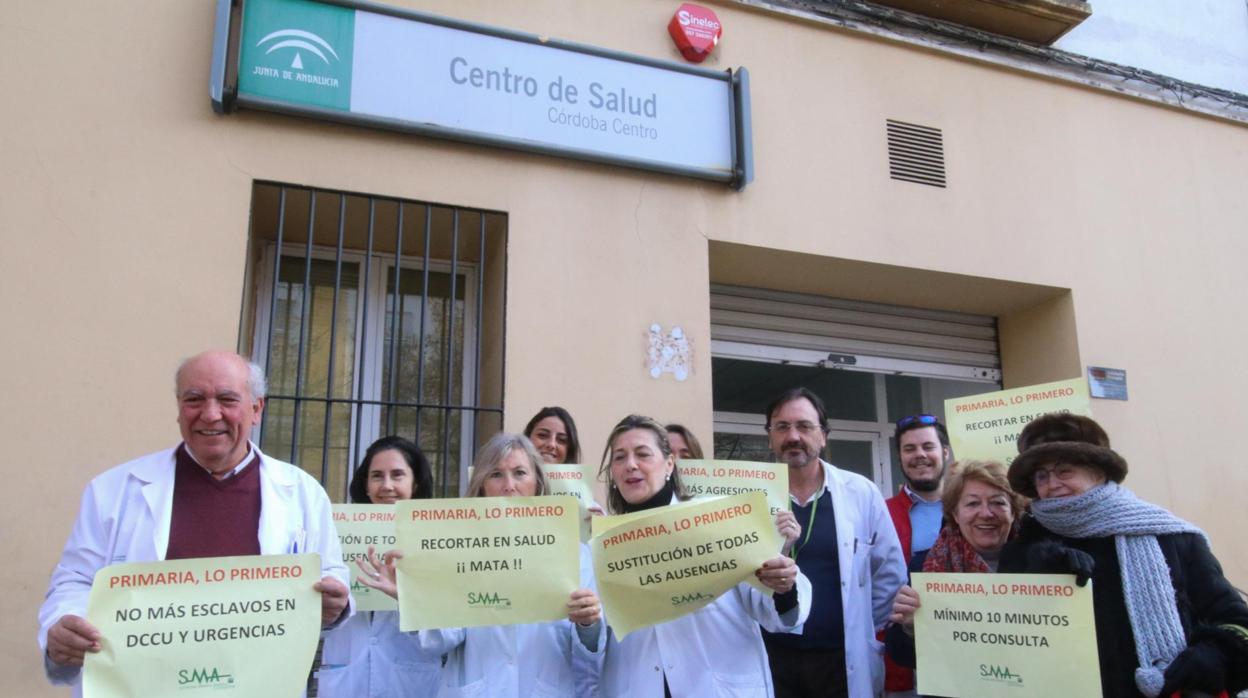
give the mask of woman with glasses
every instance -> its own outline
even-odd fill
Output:
[[[570,593],[566,619],[543,623],[426,630],[411,634],[419,642],[420,652],[427,657],[447,657],[441,673],[439,696],[506,698],[551,697],[571,698],[587,695],[596,682],[602,663],[605,640],[600,603],[593,589],[592,566],[586,546],[581,546],[581,588]],[[474,462],[473,473],[468,485],[468,497],[541,496],[549,493],[541,458],[528,438],[517,434],[499,433],[482,446]],[[394,562],[398,555],[388,554],[384,562],[371,555],[359,565],[366,573],[359,578],[363,584],[397,598]]]
[[[1127,461],[1112,449],[1106,432],[1091,418],[1063,413],[1043,416],[1029,423],[1018,438],[1019,456],[1010,465],[1009,478],[1015,490],[1035,499],[1018,537],[1003,550],[1000,572],[1074,573],[1080,585],[1091,579],[1103,696],[1217,695],[1226,690],[1231,696],[1248,687],[1248,606],[1225,577],[1203,531],[1156,505],[1144,502],[1120,485],[1128,473]]]

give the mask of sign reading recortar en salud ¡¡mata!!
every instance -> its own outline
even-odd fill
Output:
[[[88,602],[87,619],[101,632],[101,652],[86,654],[83,689],[85,698],[118,698],[184,695],[187,689],[229,690],[226,695],[296,698],[303,692],[318,644],[321,622],[321,594],[313,589],[321,575],[320,555],[314,554],[210,558],[111,565],[96,573]]]
[[[919,694],[969,698],[1099,698],[1101,692],[1091,584],[1079,588],[1070,575],[914,573],[911,584],[919,594],[921,605],[915,615],[916,673]]]
[[[1087,383],[1081,378],[1067,380],[945,400],[946,425],[955,459],[997,460],[1007,465],[1017,456],[1017,440],[1020,433],[1031,420],[1049,413],[1067,413],[1091,417],[1091,403]]]
[[[558,620],[566,617],[568,597],[580,584],[578,506],[566,496],[538,497],[491,497],[401,501],[396,504],[397,544],[403,556],[397,563],[401,631],[407,632],[428,629],[520,624]]]
[[[395,505],[375,504],[333,504],[333,520],[340,542],[344,561],[347,565],[351,576],[350,591],[355,600],[357,612],[374,611],[394,611],[398,609],[398,602],[389,596],[357,582],[357,576],[360,571],[356,560],[366,557],[369,546],[373,547],[379,556],[389,550],[396,548],[395,519]]]
[[[591,541],[596,582],[607,621],[619,639],[635,630],[677,618],[702,608],[743,581],[755,580],[754,571],[778,554],[782,543],[762,492],[750,493],[662,508],[610,527]]]

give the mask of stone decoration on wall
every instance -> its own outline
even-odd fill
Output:
[[[692,369],[692,354],[690,342],[680,326],[673,326],[669,333],[664,334],[661,325],[657,324],[650,325],[648,337],[647,360],[651,377],[657,379],[664,373],[672,373],[677,381],[685,381]]]

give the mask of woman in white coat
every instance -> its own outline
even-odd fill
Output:
[[[325,634],[321,667],[318,673],[318,695],[324,698],[388,698],[392,697],[431,698],[437,694],[442,658],[421,653],[416,636],[399,631],[398,611],[358,612],[342,625]],[[415,443],[402,437],[387,436],[370,445],[349,486],[352,503],[393,504],[400,499],[429,498],[433,492],[429,462]]]
[[[770,597],[744,582],[718,597],[714,602],[686,616],[630,633],[621,641],[609,632],[606,661],[597,695],[612,698],[652,698],[661,696],[722,698],[769,697],[773,695],[772,681],[759,625],[774,633],[797,630],[810,612],[811,587],[792,559],[779,554],[754,572],[757,578],[775,593]],[[622,514],[666,506],[686,498],[665,429],[653,419],[632,414],[613,429],[603,456],[602,472],[609,477],[608,507],[611,514]],[[787,542],[795,540],[799,530],[790,512],[778,513],[776,525]]]
[[[412,634],[425,656],[446,656],[437,696],[444,698],[582,698],[597,681],[606,641],[598,598],[592,588],[592,569],[587,552],[582,545],[580,588],[570,594],[566,620],[532,624],[427,630]],[[541,496],[549,493],[541,458],[528,438],[517,434],[499,433],[480,449],[468,487],[469,496]],[[359,579],[368,586],[397,597],[393,554],[383,562],[372,556],[359,564],[366,574]]]

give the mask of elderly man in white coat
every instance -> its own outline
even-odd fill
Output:
[[[774,455],[788,464],[792,513],[802,528],[790,553],[814,587],[812,606],[801,635],[764,633],[777,698],[813,695],[858,698],[882,695],[884,674],[882,647],[875,634],[887,622],[894,596],[907,575],[897,533],[879,490],[871,480],[824,462],[819,456],[826,444],[827,420],[823,401],[807,388],[795,388],[780,395],[768,408],[766,425]]]
[[[113,563],[255,554],[320,553],[323,577],[314,586],[322,595],[322,624],[330,628],[351,614],[347,572],[333,524],[329,500],[319,482],[295,466],[265,456],[247,437],[261,417],[265,392],[263,370],[235,353],[207,352],[185,360],[175,374],[182,444],[109,469],[92,480],[84,493],[79,514],[50,582],[46,599],[39,612],[39,640],[48,677],[54,683],[81,685],[80,676],[85,653],[100,651],[100,632],[83,618],[95,572]]]

